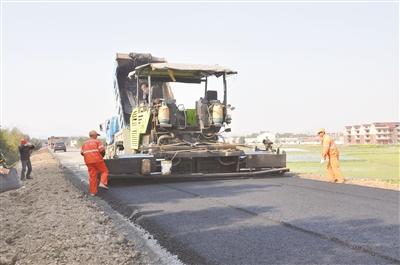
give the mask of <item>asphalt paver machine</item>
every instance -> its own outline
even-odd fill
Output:
[[[283,173],[290,170],[286,167],[286,154],[277,150],[257,150],[246,148],[241,144],[225,143],[221,133],[230,131],[229,125],[232,121],[231,114],[232,107],[228,104],[227,83],[228,77],[237,74],[237,72],[217,65],[204,65],[168,63],[162,58],[154,57],[149,54],[129,53],[131,54],[117,54],[117,62],[114,86],[119,115],[107,121],[99,127],[107,134],[106,162],[112,178],[122,177],[135,178],[149,178],[228,177],[260,176],[270,173]],[[196,92],[188,84],[199,84],[204,88],[195,103],[193,108],[188,108],[175,100],[170,84],[174,82],[187,84],[187,93]],[[211,78],[221,79],[223,95],[218,95],[217,90],[208,90],[208,85]]]

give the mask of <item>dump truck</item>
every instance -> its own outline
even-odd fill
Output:
[[[222,133],[230,131],[233,107],[228,103],[228,88],[227,81],[230,76],[237,75],[236,71],[216,65],[186,64],[169,63],[164,58],[154,57],[150,54],[136,53],[117,53],[114,86],[115,98],[117,105],[117,115],[100,125],[100,130],[106,134],[107,140],[105,161],[110,173],[111,178],[125,177],[132,178],[147,178],[229,177],[260,176],[270,173],[283,173],[290,170],[286,167],[286,153],[268,147],[264,150],[247,148],[241,144],[225,143]],[[171,87],[172,83],[182,83],[183,86],[187,85],[187,93],[201,92],[196,102],[190,107],[176,101]],[[208,86],[211,78],[220,79],[222,95],[218,95],[218,90],[211,90]],[[190,84],[196,84],[203,89],[197,90],[193,89]]]

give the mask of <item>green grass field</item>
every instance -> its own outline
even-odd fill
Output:
[[[338,146],[340,151],[340,165],[343,175],[348,179],[357,179],[380,180],[394,184],[400,184],[400,168],[399,164],[400,154],[400,145],[387,146],[379,145],[354,145],[352,146]],[[299,145],[295,146],[286,146],[281,148],[288,148],[288,166],[292,172],[322,175],[326,175],[326,165],[319,162],[320,158],[321,146],[316,146]],[[290,151],[291,148],[302,149]]]

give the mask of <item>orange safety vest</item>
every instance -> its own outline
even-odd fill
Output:
[[[100,140],[94,139],[89,139],[82,145],[81,149],[81,153],[84,157],[84,160],[86,164],[90,164],[97,163],[103,161],[103,157],[101,153],[105,150],[103,145]]]
[[[322,142],[323,149],[322,154],[323,157],[329,156],[337,156],[339,155],[339,151],[335,143],[330,136],[329,136],[325,134],[323,137]]]

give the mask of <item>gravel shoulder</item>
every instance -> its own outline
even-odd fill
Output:
[[[398,184],[394,184],[383,181],[366,179],[346,179],[346,184],[358,185],[363,186],[369,187],[386,189],[400,191],[400,187]],[[322,176],[317,174],[297,173],[295,173],[298,177],[302,178],[315,180],[328,182],[328,178],[326,176]]]
[[[134,243],[127,239],[125,234],[119,231],[111,218],[92,200],[63,178],[63,174],[56,161],[48,151],[44,149],[34,154],[32,158],[33,170],[32,175],[34,179],[23,182],[23,186],[19,189],[5,192],[0,194],[0,210],[1,214],[0,229],[1,233],[0,242],[0,264],[147,264],[144,254],[136,250]]]

